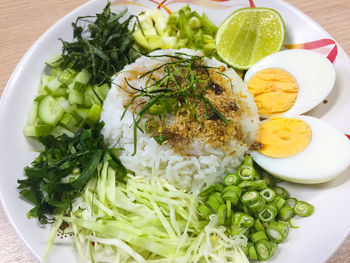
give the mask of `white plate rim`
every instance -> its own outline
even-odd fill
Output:
[[[6,104],[7,99],[14,90],[14,89],[10,87],[14,87],[14,84],[17,80],[19,73],[26,64],[34,50],[40,45],[42,41],[54,31],[62,24],[66,24],[68,19],[76,17],[79,12],[89,6],[94,4],[98,4],[99,0],[91,0],[73,10],[61,18],[53,25],[42,34],[31,46],[20,60],[16,66],[9,79],[7,83],[0,99],[0,118],[1,116]],[[26,240],[19,230],[12,217],[10,213],[2,193],[0,190],[0,201],[7,217],[12,226],[15,230],[18,235],[25,244],[37,259],[40,261],[42,260],[42,255],[39,255],[30,244],[28,240]],[[278,0],[290,9],[302,16],[320,30],[322,30],[324,34],[330,36],[331,39],[334,39],[326,30],[310,17],[298,9],[287,2],[283,0]],[[350,227],[345,232],[342,239],[338,241],[338,242],[329,253],[325,256],[324,261],[329,260],[334,253],[338,250],[345,240],[346,238],[350,236]],[[338,47],[338,57],[341,53],[345,59],[349,59],[348,55],[345,52],[336,40],[335,41]],[[259,0],[254,1],[258,2]]]

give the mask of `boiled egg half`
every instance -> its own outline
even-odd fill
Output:
[[[260,149],[252,152],[251,155],[257,164],[267,171],[279,178],[289,181],[300,183],[319,183],[327,181],[342,173],[350,165],[350,141],[345,135],[322,120],[308,116],[284,117],[273,117],[265,121],[261,122],[256,142]]]
[[[257,105],[260,117],[283,116],[293,116],[302,114],[312,109],[324,100],[333,88],[336,74],[333,64],[324,56],[314,51],[313,50],[287,50],[275,53],[264,58],[258,62],[247,71],[244,78],[246,84],[249,90],[254,97]]]

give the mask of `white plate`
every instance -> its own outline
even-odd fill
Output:
[[[52,27],[30,48],[16,68],[10,79],[0,102],[0,169],[1,173],[0,196],[7,215],[20,236],[38,259],[42,258],[48,234],[48,227],[41,227],[34,219],[28,220],[25,215],[32,206],[19,198],[16,180],[23,177],[23,167],[31,162],[37,154],[31,150],[30,144],[22,134],[22,128],[25,122],[42,74],[45,70],[44,63],[53,53],[60,52],[60,44],[59,37],[68,40],[72,40],[72,29],[70,25],[78,16],[91,15],[102,11],[106,1],[96,0],[87,3],[64,17]],[[311,203],[315,206],[315,212],[312,217],[295,220],[295,224],[301,227],[297,230],[291,229],[288,239],[282,244],[271,262],[304,262],[313,263],[326,262],[342,243],[349,233],[350,229],[350,211],[347,207],[350,199],[350,170],[329,183],[311,186],[288,183],[287,187],[293,196]],[[350,90],[347,85],[350,81],[350,61],[341,47],[337,45],[338,54],[335,61],[337,76],[335,87],[327,99],[328,104],[322,104],[308,114],[324,119],[345,133],[350,132],[350,124],[347,117],[350,113],[350,105],[347,101],[350,96]],[[290,5],[280,0],[255,0],[255,5],[273,8],[280,12],[286,24],[286,44],[292,44],[303,43],[320,39],[331,39],[330,35],[311,19]],[[222,2],[212,1],[191,0],[191,7],[201,12],[205,11],[216,24],[220,24],[226,16],[236,9],[249,6],[249,0],[239,0]],[[69,240],[62,239],[52,250],[48,262],[78,262],[78,257]],[[155,8],[155,4],[150,1],[137,1],[128,7],[129,11],[135,14],[144,9],[144,5]],[[165,6],[171,10],[176,10],[187,1],[175,0],[168,0]],[[125,5],[127,1],[117,1],[113,3],[113,10],[121,10]],[[317,50],[327,55],[335,46],[330,45]]]

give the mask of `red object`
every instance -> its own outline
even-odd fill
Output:
[[[307,49],[311,50],[327,46],[331,45],[335,45],[334,46],[331,50],[327,56],[327,59],[332,63],[334,63],[338,53],[337,45],[334,40],[330,39],[320,39],[318,40],[317,40],[305,43],[293,44],[289,44],[285,45],[286,48],[291,49]]]
[[[350,135],[346,134],[345,134],[348,138],[349,139],[350,139]]]
[[[249,3],[251,8],[255,8],[256,7],[253,1],[254,0],[249,0]]]
[[[162,4],[163,6],[167,0],[163,0],[158,6],[157,8],[160,9]]]

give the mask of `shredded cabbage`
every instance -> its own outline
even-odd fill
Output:
[[[176,263],[193,262],[218,262],[249,263],[241,247],[246,245],[247,239],[244,235],[230,237],[225,234],[225,227],[217,225],[217,215],[212,215],[209,221],[201,220],[196,210],[197,198],[176,188],[165,181],[158,178],[151,181],[142,178],[129,175],[126,183],[119,183],[115,181],[115,172],[106,161],[100,168],[97,178],[91,179],[80,196],[74,200],[70,216],[64,216],[59,219],[71,224],[75,238],[76,246],[82,262],[121,262],[125,263],[138,262],[150,262],[159,263],[172,262]],[[48,244],[48,249],[53,241],[52,237]]]

